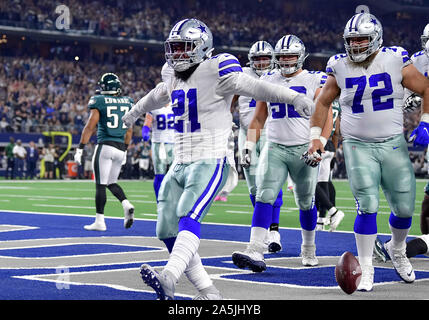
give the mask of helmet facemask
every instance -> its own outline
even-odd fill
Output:
[[[281,71],[282,75],[289,75],[294,73],[297,71],[302,67],[302,63],[299,63],[299,56],[296,54],[280,54],[276,55],[276,63],[278,67]],[[286,60],[282,59],[282,57],[287,57],[292,58]]]
[[[196,41],[192,41],[172,40],[171,41],[167,40],[164,45],[165,47],[165,54],[166,60],[171,67],[175,70],[179,72],[184,71],[188,69],[192,66],[196,64],[195,59],[195,55]]]
[[[360,35],[358,36],[350,36],[345,38],[345,47],[350,58],[354,62],[361,62],[367,59],[372,53],[376,51],[374,48],[374,42],[369,35]],[[351,44],[353,38],[358,38],[362,40],[364,39],[368,41],[361,44],[357,43]],[[361,41],[356,41],[359,42]]]
[[[250,66],[258,76],[259,76],[272,70],[274,64],[273,61],[273,57],[271,56],[266,56],[260,55],[262,56],[255,56],[250,58]]]

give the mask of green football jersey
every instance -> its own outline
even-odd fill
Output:
[[[96,109],[99,111],[100,115],[97,132],[97,142],[100,143],[106,141],[112,141],[124,143],[125,135],[128,129],[122,122],[122,116],[131,109],[133,102],[132,98],[124,96],[96,95],[89,100],[88,107],[91,109]]]

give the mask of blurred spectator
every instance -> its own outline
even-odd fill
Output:
[[[24,166],[27,153],[26,149],[22,146],[22,142],[19,138],[16,142],[16,144],[13,149],[14,161],[14,174],[15,178],[19,177],[21,179],[25,178],[24,177]]]
[[[34,142],[30,140],[29,146],[27,152],[27,161],[26,166],[27,164],[27,170],[26,177],[32,179],[33,179],[38,176],[37,175],[36,173],[37,163],[39,159],[39,153],[37,148]]]
[[[10,137],[9,141],[10,141],[8,145],[7,145],[5,149],[5,153],[7,158],[7,164],[5,176],[7,180],[9,177],[10,179],[14,179],[14,156],[13,151],[15,144],[15,139],[12,137]]]
[[[56,151],[52,143],[48,143],[48,147],[43,148],[42,152],[44,161],[45,169],[44,179],[54,179],[54,163],[56,155]]]

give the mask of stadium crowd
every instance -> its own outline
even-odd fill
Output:
[[[128,3],[124,0],[104,1],[102,7],[98,1],[69,0],[64,2],[69,8],[72,19],[69,31],[102,36],[160,40],[165,40],[172,24],[184,16],[196,16],[207,23],[215,36],[215,46],[237,46],[248,47],[258,39],[264,39],[275,45],[278,36],[292,30],[304,41],[310,54],[316,52],[335,53],[344,51],[341,31],[350,14],[348,7],[329,1],[322,4],[316,1],[303,1],[290,9],[286,3],[267,1],[246,1],[246,16],[242,15],[244,1],[180,1],[152,0]],[[87,102],[94,91],[100,75],[106,72],[115,72],[121,80],[124,94],[128,95],[136,101],[159,81],[161,64],[158,59],[139,59],[133,54],[108,57],[93,55],[84,61],[74,61],[69,46],[51,46],[49,56],[43,58],[35,52],[31,55],[27,52],[0,55],[0,133],[39,133],[45,131],[67,131],[78,136],[82,130],[88,117]],[[48,0],[15,0],[11,6],[9,1],[0,2],[0,24],[43,30],[56,30],[55,20],[58,15],[55,11],[56,3]],[[385,16],[383,22],[385,33],[385,44],[394,43],[407,48],[411,54],[420,49],[419,37],[422,27],[419,20],[411,17]],[[418,112],[406,115],[404,120],[405,128],[404,134],[408,138],[412,130],[419,124]],[[334,177],[346,178],[341,148],[338,149]],[[425,172],[426,159],[419,154],[411,158],[416,159],[415,172]],[[139,169],[131,170],[133,159],[131,154],[126,176],[141,176]],[[141,136],[143,121],[135,127],[134,136]],[[238,110],[234,110],[234,121],[239,125]],[[332,14],[333,5],[336,10],[335,19],[329,18]],[[401,1],[415,5],[419,5],[419,1]],[[92,12],[101,10],[103,14],[92,15]],[[392,27],[400,22],[401,28]],[[308,10],[308,6],[315,6],[314,10]]]
[[[68,0],[61,2],[68,7],[71,19],[70,29],[65,31],[101,36],[159,40],[164,41],[170,30],[170,26],[186,16],[192,16],[206,22],[216,36],[214,40],[216,46],[240,46],[245,47],[257,40],[276,41],[279,34],[283,34],[292,30],[305,42],[309,52],[318,52],[323,51],[335,53],[339,50],[343,51],[341,32],[344,23],[349,17],[350,4],[336,1],[314,1],[310,0],[293,3],[266,0],[252,1],[203,0],[199,1],[184,1],[152,0],[127,2],[123,0],[96,1]],[[0,24],[43,30],[57,30],[56,20],[60,14],[55,12],[57,3],[47,0],[15,0],[11,6],[8,1],[0,2]],[[399,44],[411,51],[418,50],[418,42],[408,36],[423,27],[411,14],[393,16],[389,15],[383,17],[382,22],[385,27],[385,42]],[[412,5],[418,5],[419,1],[414,0]],[[246,15],[242,15],[244,6],[246,10]],[[400,0],[405,4],[410,1]],[[396,28],[399,23],[402,28]],[[101,13],[94,16],[94,12]],[[256,34],[260,39],[255,39]]]

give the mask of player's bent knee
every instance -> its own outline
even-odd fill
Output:
[[[259,202],[267,203],[272,204],[274,203],[277,197],[277,196],[272,189],[264,189],[257,193],[256,197],[256,201]]]
[[[366,194],[368,195],[361,196],[358,198],[356,198],[358,210],[362,212],[367,212],[369,213],[378,212],[379,201],[377,197],[378,196]]]

